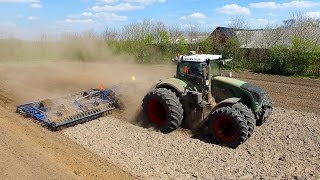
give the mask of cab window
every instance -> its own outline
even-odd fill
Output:
[[[182,76],[202,76],[202,68],[200,67],[200,63],[190,62],[180,62],[178,68],[178,73]]]

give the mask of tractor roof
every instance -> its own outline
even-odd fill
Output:
[[[210,60],[214,60],[221,59],[222,57],[222,55],[206,54],[194,54],[196,55],[191,55],[185,56],[183,57],[183,61],[194,62],[204,62],[208,59]]]

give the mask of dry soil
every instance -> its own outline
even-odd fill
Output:
[[[236,149],[231,149],[215,145],[207,137],[195,136],[190,131],[180,128],[176,131],[166,135],[155,131],[151,128],[147,129],[134,124],[140,111],[141,101],[144,95],[154,83],[161,79],[171,77],[175,72],[174,66],[166,65],[150,65],[86,63],[52,63],[38,64],[0,64],[0,130],[1,134],[0,147],[1,160],[0,167],[0,179],[128,179],[132,178],[153,179],[295,179],[320,179],[320,126],[319,122],[320,102],[320,80],[295,79],[282,77],[249,73],[234,73],[235,77],[251,82],[260,86],[270,93],[275,103],[275,110],[268,122],[262,126],[257,128],[250,139]],[[124,102],[126,108],[107,117],[53,133],[37,124],[14,113],[16,104],[52,97],[58,97],[74,91],[96,86],[101,82],[115,90]]]

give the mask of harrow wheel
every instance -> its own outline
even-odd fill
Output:
[[[161,130],[162,132],[166,133],[170,132],[174,130],[181,124],[183,117],[183,112],[182,105],[179,100],[175,93],[168,89],[162,88],[158,88],[150,92],[144,97],[142,106],[143,110],[143,114],[145,119],[157,128]]]
[[[244,116],[239,111],[234,108],[230,107],[221,107],[213,112],[209,120],[209,129],[211,132],[215,141],[220,144],[228,147],[235,148],[247,140],[248,136],[248,125],[246,120]]]

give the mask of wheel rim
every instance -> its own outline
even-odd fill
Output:
[[[149,101],[147,105],[147,114],[149,118],[152,122],[158,126],[162,126],[166,124],[167,120],[165,107],[164,106],[160,101],[156,99],[153,99]]]
[[[221,117],[217,117],[217,118],[213,124],[212,127],[217,137],[223,141],[235,141],[237,137],[237,129],[234,123],[232,118],[231,117],[219,116]]]

